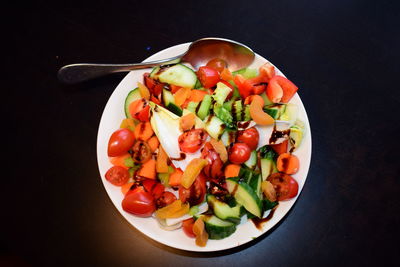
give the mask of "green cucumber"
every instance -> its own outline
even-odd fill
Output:
[[[290,123],[296,122],[295,121],[298,115],[298,106],[294,104],[290,103],[287,103],[284,111],[279,118],[279,120],[291,122]]]
[[[248,181],[249,186],[253,189],[259,198],[262,199],[262,192],[261,187],[262,179],[260,174],[255,174],[257,175],[252,175],[252,176],[249,182]]]
[[[233,122],[233,118],[230,112],[224,108],[221,104],[215,102],[213,110],[215,115],[224,122],[227,127],[234,130],[235,126]]]
[[[250,121],[252,119],[250,113],[250,105],[245,105],[244,109],[243,120],[244,121]]]
[[[188,103],[187,108],[188,110],[195,114],[196,114],[196,108],[198,107],[199,103],[197,102],[192,102],[192,101]]]
[[[129,107],[131,103],[143,97],[141,97],[141,96],[138,88],[134,88],[136,89],[131,90],[128,94],[125,100],[124,108],[125,114],[127,118],[132,118],[132,117],[129,111]]]
[[[198,80],[195,72],[190,68],[184,65],[180,64],[176,64],[174,65],[166,65],[158,67],[151,72],[150,77],[156,79],[157,79],[161,82],[193,89],[196,85]]]
[[[244,161],[244,165],[250,169],[252,169],[252,170],[256,167],[257,163],[257,154],[256,150],[255,150],[251,152],[250,157],[245,163]]]
[[[236,76],[234,75],[240,74],[246,79],[248,79],[256,77],[258,74],[258,73],[257,69],[245,68],[244,68],[237,71],[232,72],[232,75]]]
[[[242,121],[243,119],[242,113],[243,109],[243,105],[241,100],[238,100],[234,102],[233,105],[232,110],[232,114],[233,112],[236,120],[237,121]]]
[[[257,217],[261,218],[262,214],[262,203],[256,192],[245,182],[241,181],[237,178],[228,178],[226,180],[227,188],[230,194],[234,196],[237,203],[242,205],[246,210]]]
[[[204,121],[205,123],[205,128],[209,135],[213,138],[219,140],[224,131],[225,127],[226,127],[223,121],[221,120],[217,117],[213,115],[210,115],[206,117]]]
[[[300,145],[302,141],[304,135],[305,127],[304,123],[298,119],[297,119],[295,123],[291,128],[290,126],[290,132],[289,137],[290,143],[292,147],[292,151],[296,150]]]
[[[270,115],[270,116],[276,120],[280,118],[281,114],[282,114],[285,112],[286,108],[286,104],[283,104],[277,103],[275,104],[264,106],[264,111]]]
[[[263,206],[263,210],[266,211],[272,209],[279,204],[278,203],[277,201],[273,202],[272,202],[267,199],[263,199],[262,202]]]
[[[276,152],[270,147],[270,146],[266,145],[259,149],[260,155],[260,160],[261,170],[262,180],[265,181],[271,174],[279,172],[278,171],[276,165],[276,160],[278,156]]]
[[[233,234],[236,230],[236,224],[232,222],[223,220],[214,215],[200,215],[194,217],[197,218],[195,219],[200,218],[204,221],[205,227],[206,230],[209,236],[209,239],[214,240],[218,240],[223,239]]]
[[[227,220],[232,222],[236,224],[239,224],[241,219],[242,214],[241,213],[241,205],[236,205],[235,207],[231,207],[226,203],[219,200],[213,195],[207,195],[207,202],[209,206],[210,207],[211,207],[217,217],[223,220]]]
[[[274,103],[268,98],[268,96],[266,94],[266,92],[264,92],[261,94],[259,95],[263,98],[264,102],[264,105],[270,105]]]
[[[250,170],[246,168],[242,167],[241,166],[239,173],[240,180],[245,181],[243,182],[249,183],[253,174],[253,171]]]
[[[212,98],[211,95],[207,95],[209,94],[205,95],[198,108],[197,112],[197,116],[202,120],[204,120],[206,116],[208,116],[210,112],[212,102]]]
[[[232,89],[228,86],[225,84],[221,82],[219,82],[218,81],[217,86],[212,96],[215,102],[222,106],[224,104],[225,100],[231,91]]]
[[[175,114],[179,116],[182,116],[182,109],[176,105],[175,104],[175,100],[173,94],[169,91],[165,89],[163,89],[163,100],[166,108]]]
[[[229,130],[224,131],[223,135],[222,133],[221,139],[225,147],[227,147],[235,142],[236,136],[237,131],[232,131],[228,129]]]

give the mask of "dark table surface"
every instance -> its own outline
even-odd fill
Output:
[[[279,266],[306,265],[321,266],[391,264],[397,263],[400,215],[399,138],[399,55],[400,40],[399,5],[394,1],[350,1],[241,1],[220,2],[191,1],[154,3],[154,1],[89,1],[61,6],[55,1],[37,1],[33,4],[14,3],[11,7],[3,8],[3,38],[5,61],[2,107],[5,148],[1,190],[1,266],[9,263],[43,266],[107,265],[112,266],[190,266],[233,266],[252,265]],[[77,85],[65,85],[57,81],[56,72],[62,65],[80,62],[116,63],[138,62],[163,48],[209,36],[229,38],[246,44],[275,64],[300,87],[299,93],[307,110],[312,130],[312,160],[307,180],[299,198],[290,212],[277,227],[255,241],[235,249],[214,253],[191,253],[170,248],[151,240],[130,226],[112,204],[99,178],[96,155],[96,138],[101,115],[108,98],[125,74],[117,74]]]

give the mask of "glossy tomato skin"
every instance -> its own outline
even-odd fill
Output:
[[[196,179],[192,186],[187,189],[182,186],[179,187],[179,198],[183,203],[187,202],[192,206],[197,205],[203,202],[206,192],[206,178],[201,172],[200,174]]]
[[[112,134],[109,140],[108,147],[108,156],[113,157],[120,156],[128,152],[129,149],[133,146],[135,139],[133,132],[127,129],[123,128],[124,129],[119,129]]]
[[[211,60],[205,65],[208,67],[212,68],[216,70],[220,73],[227,67],[227,62],[224,60],[219,58],[215,58]]]
[[[203,129],[192,129],[190,130],[185,132],[179,136],[178,141],[180,149],[182,152],[193,153],[200,149],[203,144],[207,138],[208,136],[207,132]]]
[[[174,194],[168,191],[164,191],[159,198],[156,199],[156,204],[157,208],[161,208],[173,203],[177,198],[176,197]]]
[[[196,236],[193,231],[193,227],[194,223],[195,222],[193,218],[191,218],[184,220],[182,223],[182,228],[184,232],[187,236],[191,238],[195,238]]]
[[[156,208],[155,202],[153,196],[142,187],[137,187],[137,188],[128,192],[122,202],[122,206],[123,210],[130,213],[140,217],[148,217],[152,215]]]
[[[270,81],[267,87],[266,93],[267,93],[268,98],[270,98],[274,103],[273,99],[277,99],[274,101],[279,102],[286,103],[290,101],[290,100],[298,90],[298,87],[289,80],[286,78],[282,76],[276,75]],[[275,96],[278,95],[277,97]]]
[[[120,186],[126,184],[129,178],[129,173],[127,169],[120,166],[113,166],[106,172],[105,176],[106,180],[113,184],[113,185]]]
[[[201,158],[205,159],[209,162],[208,163],[203,169],[203,173],[209,178],[213,178],[217,179],[223,176],[223,163],[218,153],[208,141],[204,146],[201,153]]]
[[[247,144],[243,143],[236,143],[230,148],[229,153],[229,159],[232,163],[237,164],[241,164],[245,162],[250,158],[251,150]]]
[[[144,163],[148,161],[151,157],[152,154],[150,146],[147,143],[147,142],[140,140],[136,140],[136,141],[132,147],[132,157],[134,162],[139,163]]]
[[[292,176],[282,173],[274,173],[267,178],[267,180],[271,182],[274,187],[275,190],[277,195],[277,200],[280,201],[290,199],[294,197],[298,194],[298,189],[299,187],[297,182]]]
[[[251,150],[255,150],[257,148],[259,140],[259,134],[256,128],[254,127],[241,131],[238,131],[237,142],[239,142],[247,144]]]
[[[220,80],[220,76],[219,72],[215,69],[210,67],[204,66],[202,67],[200,67],[197,73],[197,75],[203,87],[208,88],[214,87]]]

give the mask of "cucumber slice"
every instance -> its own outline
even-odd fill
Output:
[[[252,169],[252,170],[256,167],[257,163],[257,154],[256,150],[255,150],[251,152],[250,157],[245,163],[244,161],[244,165],[250,169]]]
[[[234,114],[236,121],[242,121],[243,119],[242,113],[243,107],[243,105],[241,100],[238,100],[234,102],[232,108],[232,113]]]
[[[227,187],[228,191],[234,196],[236,201],[244,207],[247,211],[256,216],[261,218],[262,214],[262,203],[256,192],[246,183],[234,178],[226,178]]]
[[[165,89],[163,89],[163,100],[166,108],[175,114],[179,116],[183,115],[182,114],[182,109],[176,105],[175,104],[175,100],[173,94],[169,91]]]
[[[258,73],[257,69],[245,68],[244,68],[237,71],[232,72],[232,76],[233,75],[241,74],[245,79],[248,79],[256,77],[258,74]]]
[[[189,102],[187,108],[188,110],[195,114],[196,114],[196,108],[198,107],[199,103],[197,102]]]
[[[215,139],[219,140],[224,131],[225,127],[226,127],[223,121],[221,121],[218,117],[211,115],[210,115],[205,118],[205,128],[209,135]]]
[[[291,151],[293,151],[297,149],[300,145],[302,141],[304,135],[305,127],[303,122],[297,119],[295,123],[296,124],[291,127],[290,128],[290,132],[289,136],[290,140],[290,143],[292,147]]]
[[[206,116],[208,116],[210,112],[212,102],[212,98],[210,94],[209,96],[208,94],[204,96],[203,100],[202,100],[197,112],[197,116],[202,120],[204,120]]]
[[[231,144],[235,142],[236,136],[236,131],[225,130],[223,134],[222,133],[221,139],[225,147],[227,147]]]
[[[287,103],[284,111],[280,116],[279,120],[286,121],[287,121],[291,124],[294,123],[298,115],[298,106],[294,104],[290,103]]]
[[[261,169],[262,180],[265,181],[270,175],[278,172],[275,161],[271,158],[262,158],[264,159],[260,159]]]
[[[212,97],[213,97],[214,101],[220,105],[222,105],[224,104],[225,100],[231,91],[231,88],[229,87],[225,84],[221,82],[218,82],[215,90]]]
[[[133,102],[143,97],[141,97],[141,96],[138,88],[136,88],[129,92],[125,100],[124,109],[126,117],[131,119],[132,117],[129,111],[129,105]]]
[[[223,220],[227,220],[232,222],[236,224],[239,224],[241,219],[241,206],[239,205],[234,206],[236,207],[231,207],[226,203],[219,200],[213,195],[207,195],[207,200],[209,207],[211,207],[217,217]]]
[[[282,113],[284,113],[286,109],[286,104],[275,103],[277,104],[268,105],[264,107],[264,111],[270,115],[270,116],[276,120],[280,118]]]
[[[268,96],[266,94],[266,92],[264,92],[261,94],[259,95],[263,98],[264,102],[264,105],[270,105],[274,103],[268,98]]]
[[[250,105],[245,105],[243,117],[243,121],[249,121],[251,120],[250,109]]]
[[[250,181],[248,183],[250,186],[255,192],[260,199],[262,199],[262,196],[261,191],[262,193],[261,187],[262,179],[260,174],[255,174],[257,175],[252,175]]]
[[[209,239],[216,240],[224,239],[225,238],[233,234],[236,230],[236,224],[232,223],[232,222],[219,219],[217,216],[213,215],[201,215],[199,216],[195,216],[196,218],[200,218],[204,221],[206,230],[209,236]]]
[[[246,168],[242,167],[241,167],[239,172],[239,176],[241,180],[247,183],[249,183],[253,174],[254,173],[250,170]]]
[[[161,66],[154,74],[150,74],[150,77],[155,78],[162,82],[188,88],[194,88],[197,82],[197,77],[194,71],[188,67],[184,65],[180,64],[170,66],[166,67]]]
[[[235,128],[235,126],[233,122],[233,118],[230,112],[224,108],[221,104],[215,103],[214,106],[214,113],[217,117],[223,121],[228,128],[233,129]]]

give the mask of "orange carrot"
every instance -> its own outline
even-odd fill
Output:
[[[125,163],[125,159],[126,159],[132,156],[128,153],[127,153],[120,156],[114,157],[109,157],[109,162],[115,166],[120,166],[126,168],[126,169],[130,168],[126,166]]]
[[[125,184],[126,185],[121,186],[121,192],[124,194],[122,195],[126,195],[127,194],[134,183],[135,182],[129,182]]]
[[[189,102],[201,102],[206,94],[207,94],[207,92],[202,90],[191,90],[190,95],[188,99]]]
[[[277,144],[270,145],[273,150],[279,155],[283,153],[286,153],[288,150],[288,140],[285,140],[284,142]]]
[[[140,176],[145,177],[151,179],[156,179],[156,161],[152,159],[149,160],[143,164],[142,165],[137,174]]]
[[[162,146],[159,146],[159,151],[157,157],[156,165],[156,169],[157,173],[167,173],[169,168],[168,167],[168,156],[164,150]]]
[[[274,119],[268,114],[263,111],[263,107],[264,101],[261,96],[257,95],[253,95],[252,101],[250,105],[250,115],[254,122],[260,125],[269,125],[274,123]]]
[[[150,122],[140,122],[135,128],[134,134],[136,139],[146,141],[152,137],[153,133],[154,133],[152,128]]]
[[[147,99],[145,100],[149,100],[150,98],[150,92],[148,88],[143,84],[139,82],[137,83],[141,97]]]
[[[181,185],[182,175],[183,177],[183,171],[178,168],[172,173],[171,174],[169,178],[169,185],[172,186],[177,186]]]
[[[233,76],[231,72],[230,73],[229,69],[225,68],[224,69],[221,73],[220,76],[222,80],[228,81],[233,80]]]
[[[239,176],[240,166],[241,165],[234,164],[230,164],[225,167],[224,175],[225,173],[225,178],[233,177],[237,177]]]
[[[284,154],[280,154],[277,160],[277,169],[281,172],[288,174],[294,174],[298,171],[300,163],[298,157],[292,154],[288,153],[282,153]]]
[[[185,101],[189,96],[191,88],[180,88],[174,95],[175,104],[180,107]]]
[[[196,118],[196,117],[193,113],[189,113],[186,115],[182,116],[179,120],[179,124],[180,128],[182,131],[186,131],[192,129],[195,124]]]
[[[157,137],[157,136],[154,135],[154,136],[149,139],[148,140],[147,142],[150,147],[152,152],[154,152],[159,146],[159,141]]]

